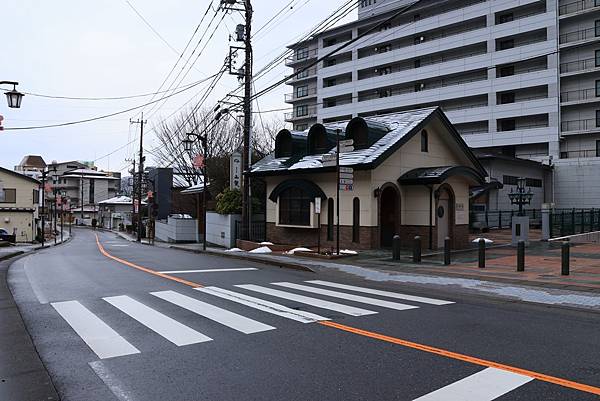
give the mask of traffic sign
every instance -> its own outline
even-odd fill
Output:
[[[353,180],[353,173],[344,173],[340,171],[340,176],[339,174],[340,179],[348,179]]]
[[[345,185],[340,184],[339,187],[340,190],[343,191],[353,191],[353,184],[343,184]]]
[[[353,173],[353,168],[347,167],[340,167],[339,169],[340,173]]]
[[[339,183],[341,185],[352,185],[353,183],[353,179],[344,179],[340,178]]]
[[[337,159],[337,155],[335,154],[325,154],[322,156],[322,160],[323,162],[334,161],[334,163]]]
[[[343,147],[340,147],[340,154],[344,153],[348,153],[354,151],[354,147],[352,146],[347,146]]]
[[[320,197],[316,197],[315,200],[315,212],[316,214],[320,214],[321,212],[321,199]]]
[[[347,140],[343,140],[339,141],[339,143],[340,147],[349,147],[353,146],[353,139],[349,139]]]

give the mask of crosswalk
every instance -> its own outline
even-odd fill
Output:
[[[201,317],[200,324],[207,319],[234,331],[248,335],[259,335],[263,332],[277,330],[274,326],[255,319],[256,313],[251,318],[238,313],[240,307],[265,313],[265,318],[270,315],[304,324],[309,324],[332,319],[327,314],[333,312],[351,316],[365,316],[379,313],[378,308],[402,312],[417,309],[425,305],[435,307],[450,305],[450,301],[319,280],[310,280],[302,283],[276,282],[267,285],[239,284],[230,289],[212,286],[193,289],[201,299],[172,290],[147,293],[149,297],[185,310]],[[103,359],[120,357],[137,354],[141,352],[135,345],[135,339],[126,339],[91,310],[76,300],[50,303],[55,310],[98,358]],[[485,368],[478,372],[421,396],[412,401],[490,401],[502,396],[530,382],[532,377],[494,368]],[[105,302],[177,347],[189,346],[217,340],[183,323],[128,295],[120,295],[101,298]],[[271,298],[302,304],[319,309],[316,313],[290,307],[274,302]],[[236,312],[212,304],[210,299],[224,301],[227,305],[238,306]],[[347,301],[367,305],[368,309],[346,304]],[[323,298],[334,298],[345,303],[335,302]],[[397,302],[389,299],[404,301]]]

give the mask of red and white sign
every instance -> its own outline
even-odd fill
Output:
[[[47,192],[52,192],[52,185],[48,183],[46,183],[44,187],[44,191]]]
[[[198,155],[194,157],[193,162],[193,167],[198,168],[203,168],[204,166],[204,159],[203,155]]]

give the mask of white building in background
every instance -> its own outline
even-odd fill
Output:
[[[294,90],[285,98],[294,108],[285,118],[298,130],[305,130],[314,123],[347,120],[353,117],[382,114],[436,105],[440,105],[468,144],[479,152],[494,153],[539,161],[554,165],[552,197],[558,207],[599,207],[600,179],[597,173],[600,166],[600,0],[421,0],[404,13],[314,66],[305,70],[307,65],[376,26],[414,0],[361,0],[357,21],[331,29],[307,40],[290,46],[295,52],[285,63],[297,73],[288,83]]]

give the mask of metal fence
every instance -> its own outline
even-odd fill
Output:
[[[501,210],[497,211],[473,212],[470,213],[470,224],[472,229],[506,229],[511,228],[513,215],[514,216],[518,215],[518,210]],[[530,227],[541,227],[541,209],[530,209],[528,210],[524,210],[524,214],[530,217]]]
[[[266,241],[266,222],[255,222],[250,223],[248,239],[255,242],[261,242]],[[241,221],[236,221],[235,226],[235,239],[243,239],[242,223]]]
[[[551,237],[558,237],[570,235],[579,234],[595,231],[600,231],[600,209],[555,209],[550,212],[551,230]]]

